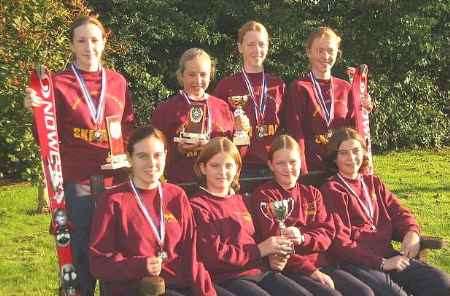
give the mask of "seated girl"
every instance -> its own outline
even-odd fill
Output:
[[[258,244],[256,240],[252,217],[246,206],[241,195],[234,193],[239,187],[238,183],[239,175],[242,165],[238,150],[231,141],[220,136],[210,141],[201,152],[195,166],[195,171],[201,182],[201,191],[194,195],[191,202],[198,226],[198,247],[207,268],[210,272],[214,282],[231,292],[240,295],[313,295],[305,289],[280,273],[269,270],[263,260],[266,256],[274,254],[284,255],[292,251],[292,246],[290,240],[281,236],[272,236]]]
[[[326,200],[334,219],[337,232],[331,250],[344,268],[370,286],[377,295],[399,295],[404,296],[412,294],[416,296],[425,295],[442,296],[449,295],[449,284],[448,275],[418,260],[414,259],[418,253],[420,245],[420,231],[419,226],[415,218],[409,210],[402,206],[397,197],[391,193],[377,176],[360,174],[367,164],[366,148],[363,140],[356,130],[349,128],[342,128],[335,132],[328,143],[326,159],[328,169],[336,173],[321,188],[322,193]],[[396,251],[391,244],[392,240],[402,241],[400,251]]]
[[[273,180],[266,183],[257,188],[252,197],[252,206],[257,234],[262,241],[273,235],[283,234],[292,239],[295,245],[295,252],[287,256],[281,256],[274,254],[268,256],[270,266],[274,270],[282,271],[286,275],[316,295],[375,295],[369,287],[347,272],[333,265],[333,261],[326,252],[331,244],[335,231],[332,216],[327,213],[320,191],[311,186],[304,186],[298,182],[301,167],[300,148],[297,142],[291,137],[287,135],[281,135],[275,139],[270,148],[268,165],[273,174]],[[277,222],[269,209],[273,202],[284,202],[286,206],[285,214],[287,218],[281,226]]]
[[[162,132],[151,127],[137,129],[129,140],[127,150],[132,167],[129,181],[109,190],[98,200],[93,219],[90,242],[90,253],[91,271],[94,276],[104,281],[106,295],[137,295],[140,280],[147,276],[161,276],[166,284],[166,295],[216,295],[216,291],[204,266],[197,261],[194,219],[188,200],[183,190],[177,186],[159,181],[164,171],[166,155],[166,143]]]

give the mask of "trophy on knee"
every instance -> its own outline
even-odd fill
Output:
[[[275,220],[277,223],[280,230],[280,235],[285,235],[285,231],[286,227],[285,222],[292,212],[294,207],[294,198],[287,198],[289,199],[278,200],[267,202],[260,202],[260,209],[264,216],[271,221]]]
[[[243,109],[246,104],[248,100],[248,95],[244,95],[240,96],[232,96],[228,97],[228,102],[234,109],[235,127],[235,131],[233,137],[233,143],[238,146],[242,146],[249,145],[250,143],[249,129],[242,125],[243,121],[249,122],[248,117]]]
[[[177,137],[174,137],[174,142],[181,143],[194,144],[200,141],[209,141],[209,136],[207,124],[207,116],[211,116],[207,112],[207,105],[200,103],[192,102],[191,105],[190,112],[189,110],[187,121],[182,128]]]
[[[114,116],[108,116],[105,118],[109,144],[110,151],[109,156],[106,161],[107,163],[101,166],[102,169],[105,170],[117,169],[125,167],[130,167],[124,147],[121,124],[121,116],[116,115]]]

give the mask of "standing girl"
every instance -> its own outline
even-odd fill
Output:
[[[118,172],[101,170],[101,165],[105,163],[109,151],[108,138],[105,125],[105,116],[116,115],[121,115],[122,131],[127,139],[134,121],[131,102],[126,81],[123,76],[102,66],[101,60],[106,41],[106,34],[103,25],[94,17],[82,16],[72,24],[70,32],[71,42],[70,46],[74,57],[73,63],[65,70],[52,76],[55,95],[57,121],[61,155],[62,171],[64,181],[65,197],[68,209],[68,216],[73,226],[72,244],[75,266],[77,270],[82,295],[93,295],[95,288],[95,280],[89,272],[88,251],[88,243],[92,217],[95,201],[90,189],[90,181],[93,176],[103,175],[105,179],[105,185],[111,185],[113,176],[117,178]],[[32,89],[26,88],[25,107],[31,110],[31,106],[41,106],[42,100]]]
[[[218,136],[224,136],[231,137],[233,132],[233,117],[226,103],[219,99],[206,93],[210,80],[214,73],[214,66],[209,55],[204,50],[196,48],[192,48],[183,53],[179,63],[179,68],[177,71],[177,78],[180,84],[183,88],[178,95],[171,97],[157,107],[152,116],[152,123],[158,128],[164,132],[168,139],[168,156],[166,176],[169,181],[174,183],[191,182],[195,180],[195,176],[192,168],[199,152],[209,139]],[[193,103],[200,106],[199,110],[203,110],[201,119],[206,126],[205,135],[207,139],[199,140],[192,143],[175,142],[174,138],[179,137],[188,123],[196,120],[193,115],[200,114],[191,112]]]
[[[309,73],[304,77],[292,82],[289,88],[286,106],[286,115],[285,119],[287,131],[299,144],[301,149],[301,156],[303,160],[301,170],[303,174],[311,172],[324,170],[323,159],[325,155],[325,148],[333,129],[346,126],[354,127],[356,123],[354,105],[350,84],[344,80],[332,76],[331,71],[340,52],[339,48],[341,39],[330,27],[321,27],[310,34],[307,40],[306,51],[311,68]]]
[[[249,21],[240,28],[238,34],[238,48],[243,60],[242,70],[234,75],[225,78],[220,81],[214,91],[214,95],[224,100],[229,102],[233,96],[247,96],[246,104],[242,107],[249,120],[239,120],[236,124],[236,129],[243,130],[249,130],[250,137],[250,141],[249,145],[239,146],[240,152],[243,159],[243,177],[251,177],[265,175],[269,175],[268,169],[266,165],[267,159],[267,149],[280,127],[281,121],[281,111],[283,99],[285,91],[285,84],[281,79],[269,73],[265,72],[263,64],[267,56],[269,45],[269,36],[265,27],[260,23],[253,21]],[[236,106],[229,105],[232,110],[236,112]]]
[[[258,244],[256,240],[252,217],[247,208],[241,195],[235,193],[239,186],[238,181],[241,168],[241,161],[239,153],[233,143],[228,139],[221,137],[210,141],[201,152],[195,166],[195,171],[201,182],[201,191],[194,195],[191,202],[197,222],[199,247],[202,252],[202,258],[214,281],[226,289],[238,295],[313,295],[297,284],[279,273],[267,270],[263,258],[272,254],[285,254],[292,251],[291,243],[289,239],[278,236],[272,236]]]
[[[269,263],[272,269],[282,271],[286,275],[316,295],[374,295],[370,288],[350,274],[332,265],[333,261],[328,255],[327,251],[334,237],[334,226],[332,216],[327,213],[321,194],[318,189],[298,183],[301,163],[299,145],[293,138],[287,135],[281,135],[274,140],[269,151],[268,165],[273,173],[274,179],[260,186],[254,193],[252,197],[252,205],[257,233],[261,240],[280,233],[280,229],[274,219],[265,216],[263,212],[262,203],[270,203],[276,201],[291,201],[291,213],[285,221],[286,228],[283,233],[295,242],[295,252],[289,256],[283,257],[276,255],[269,255]]]
[[[344,128],[335,132],[331,138],[327,148],[327,161],[328,169],[334,171],[335,175],[321,187],[322,194],[327,197],[327,203],[335,221],[337,232],[331,250],[343,267],[369,285],[377,295],[395,295],[404,296],[412,294],[417,296],[424,295],[443,296],[449,295],[450,287],[448,275],[418,260],[414,259],[418,253],[420,245],[419,226],[410,211],[401,205],[397,197],[389,191],[379,178],[373,175],[361,175],[360,172],[364,170],[368,164],[368,159],[366,153],[365,141],[354,129]],[[391,243],[392,239],[401,241],[401,252],[394,250]]]
[[[166,295],[216,295],[208,273],[202,264],[197,261],[194,218],[186,195],[182,189],[175,185],[159,182],[165,168],[166,150],[165,138],[162,133],[150,126],[138,129],[131,137],[128,144],[128,156],[132,165],[130,180],[106,192],[98,201],[95,211],[90,242],[90,251],[91,269],[94,275],[103,280],[107,295],[137,295],[139,281],[144,277],[161,275],[166,283]]]

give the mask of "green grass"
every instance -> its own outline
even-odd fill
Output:
[[[26,184],[10,186],[1,186],[0,195],[0,295],[56,295],[57,283],[57,268],[53,237],[48,234],[49,216],[33,214],[36,204],[36,188]],[[450,242],[450,148],[438,151],[419,151],[397,152],[375,156],[375,163],[376,171],[391,190],[395,192],[417,217],[425,234],[440,236]],[[428,259],[430,263],[450,273],[450,247],[444,249],[430,252]]]

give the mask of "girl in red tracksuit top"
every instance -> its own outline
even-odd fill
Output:
[[[159,180],[164,170],[166,154],[165,136],[159,131],[150,126],[137,129],[129,140],[128,151],[132,167],[130,180],[106,192],[98,201],[95,210],[90,240],[90,260],[92,274],[103,281],[104,295],[114,296],[125,295],[129,296],[138,295],[140,280],[148,276],[162,276],[166,285],[166,295],[217,295],[208,273],[202,264],[197,260],[195,226],[191,208],[185,193],[180,187],[167,183],[162,184]]]
[[[283,273],[311,291],[315,295],[374,295],[373,291],[366,285],[350,274],[332,265],[333,260],[328,255],[327,251],[334,237],[334,225],[332,216],[327,213],[320,191],[312,186],[305,186],[297,182],[300,172],[301,162],[298,143],[291,137],[287,135],[281,135],[275,139],[270,148],[268,165],[274,175],[274,179],[258,187],[254,193],[251,200],[257,234],[261,240],[281,232],[295,242],[295,253],[282,257],[275,255],[268,255],[269,263],[272,269],[283,271]],[[287,201],[291,211],[285,222],[285,228],[281,230],[276,221],[267,210],[266,205],[273,201]]]
[[[419,227],[416,220],[410,211],[401,205],[398,199],[386,187],[378,177],[371,175],[361,175],[368,162],[365,144],[358,132],[350,128],[344,128],[335,132],[331,138],[327,148],[327,158],[328,168],[336,172],[321,188],[322,194],[326,199],[335,222],[336,236],[332,246],[331,251],[344,268],[368,284],[379,295],[449,295],[449,286],[448,275],[422,262],[415,259],[420,247]],[[398,252],[392,247],[391,240],[397,240],[401,242],[401,248]]]
[[[266,256],[272,254],[284,254],[291,251],[292,247],[289,239],[278,236],[272,236],[258,244],[256,240],[252,217],[241,195],[234,192],[238,187],[238,178],[241,167],[241,160],[238,150],[230,140],[222,137],[211,140],[201,152],[195,166],[195,170],[200,179],[201,191],[194,195],[191,201],[198,227],[198,248],[202,258],[214,281],[229,291],[239,295],[302,295],[313,295],[298,284],[279,273],[268,270],[262,259]]]
[[[192,48],[185,51],[179,61],[180,66],[177,72],[177,78],[183,89],[180,93],[171,97],[166,101],[159,104],[153,113],[151,121],[154,126],[163,131],[168,140],[168,154],[166,174],[168,181],[176,184],[195,181],[195,176],[192,169],[199,152],[209,139],[219,136],[232,137],[234,125],[233,117],[226,103],[220,99],[206,93],[210,80],[214,73],[214,66],[209,55],[204,50],[197,48]],[[204,119],[197,119],[203,122],[205,128],[204,132],[208,139],[200,139],[194,143],[176,142],[174,138],[179,137],[180,133],[184,131],[184,126],[190,121],[197,121],[196,115],[202,114]],[[204,111],[196,112],[192,111],[194,105],[202,107]],[[202,110],[200,107],[195,110]]]
[[[219,81],[213,93],[217,97],[229,103],[232,96],[247,96],[248,100],[243,107],[248,120],[244,123],[236,119],[236,126],[249,128],[250,144],[238,146],[244,163],[242,175],[246,177],[259,176],[270,173],[267,167],[267,148],[278,133],[283,118],[282,113],[285,90],[285,84],[282,79],[265,71],[264,64],[269,48],[269,35],[264,25],[255,21],[249,21],[240,28],[238,34],[238,50],[242,57],[242,70]],[[230,103],[230,108],[235,112],[237,108]]]

